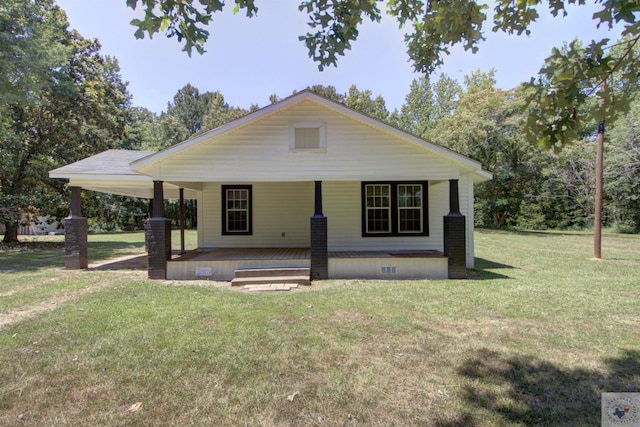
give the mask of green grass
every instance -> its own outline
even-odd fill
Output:
[[[145,280],[145,271],[61,271],[62,260],[51,250],[1,251],[0,320],[16,317],[0,329],[0,425],[118,425],[333,426],[600,425],[600,393],[606,391],[640,391],[640,236],[609,234],[603,235],[603,261],[592,260],[591,236],[585,233],[477,231],[476,235],[476,267],[468,281],[328,281],[301,291],[254,295],[215,288],[204,282],[180,283]],[[90,235],[90,258],[111,258],[144,250],[140,234]],[[141,410],[132,414],[126,410],[135,402],[142,402]]]

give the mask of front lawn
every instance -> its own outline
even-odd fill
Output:
[[[179,283],[146,280],[146,271],[63,271],[62,249],[0,249],[0,425],[181,425],[250,426],[345,426],[600,425],[600,392],[640,391],[640,236],[604,234],[602,261],[592,260],[592,235],[578,232],[510,232],[480,230],[476,232],[476,267],[468,281],[327,281],[303,291],[254,294],[219,289],[204,282]],[[90,260],[140,253],[144,248],[142,233],[90,237]]]

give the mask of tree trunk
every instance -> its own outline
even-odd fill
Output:
[[[5,232],[3,240],[3,243],[17,243],[19,242],[18,237],[18,226],[16,225],[11,225],[5,224]]]

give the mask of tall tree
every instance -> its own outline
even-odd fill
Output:
[[[624,117],[617,120],[611,132],[611,142],[607,148],[607,163],[605,171],[605,191],[606,205],[605,212],[611,222],[617,227],[619,231],[636,233],[640,232],[640,99],[632,104],[630,112]]]
[[[204,130],[208,130],[216,128],[243,116],[249,113],[249,111],[236,107],[230,107],[222,94],[218,90],[211,95],[212,100],[209,104],[209,109],[206,113],[203,119],[203,126]],[[271,95],[274,96],[277,98],[277,95]]]
[[[480,224],[497,227],[515,222],[524,196],[533,182],[536,172],[531,161],[538,150],[523,138],[521,131],[524,100],[515,90],[506,91],[495,88],[495,81],[492,71],[488,73],[477,72],[465,77],[466,90],[462,93],[454,114],[446,116],[434,127],[431,137],[433,141],[480,161],[485,169],[494,172],[493,180],[482,184],[476,189],[476,219]]]
[[[335,87],[331,85],[327,86],[319,85],[315,85],[306,88],[319,95],[337,102],[344,103],[345,99],[345,95],[339,93]]]
[[[442,119],[450,115],[454,112],[462,89],[459,83],[443,73],[436,83],[432,84],[427,76],[412,80],[409,92],[406,96],[395,124],[399,127],[420,137],[428,138],[430,130]]]
[[[215,102],[215,93],[208,92],[202,93],[195,87],[190,84],[186,84],[173,96],[173,102],[168,102],[166,114],[175,117],[187,130],[190,136],[200,133],[203,129],[203,123],[205,114],[209,111],[211,102]]]
[[[69,31],[65,13],[49,0],[32,0],[17,2],[2,0],[0,11],[0,22],[3,27],[3,52],[13,52],[14,56],[0,57],[2,69],[11,70],[10,77],[2,84],[9,85],[9,93],[2,104],[2,133],[0,137],[0,222],[5,225],[4,242],[17,241],[17,228],[22,218],[30,213],[59,216],[64,212],[66,203],[63,198],[64,184],[46,178],[49,170],[103,150],[123,135],[125,122],[124,110],[129,101],[125,83],[121,80],[117,60],[99,55],[100,46],[97,40],[87,40],[75,31]],[[29,60],[14,54],[21,52],[39,52],[45,44],[57,53],[53,56],[34,54],[33,61],[44,61],[36,66],[16,67],[16,63]]]
[[[344,102],[348,107],[380,120],[385,121],[388,119],[389,115],[384,99],[380,94],[374,98],[373,93],[369,90],[360,91],[355,84],[350,86],[348,93]]]

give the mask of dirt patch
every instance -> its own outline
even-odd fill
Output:
[[[5,328],[22,322],[42,314],[62,307],[68,304],[79,300],[84,296],[99,290],[105,288],[122,279],[122,274],[118,274],[90,284],[80,289],[55,295],[39,301],[29,303],[28,305],[16,308],[8,312],[0,313],[0,330]],[[40,281],[28,287],[28,289],[32,289],[36,287],[45,285],[52,281],[59,280],[60,278],[51,279]],[[61,277],[66,279],[83,274],[86,274],[79,270]],[[125,273],[130,274],[132,278],[140,278],[140,273],[134,270],[130,270]],[[2,295],[12,294],[16,294],[26,289],[22,288],[19,290],[10,291]]]

